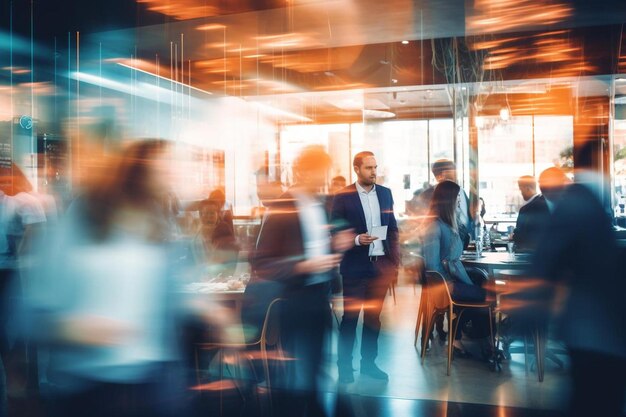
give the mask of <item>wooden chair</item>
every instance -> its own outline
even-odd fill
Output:
[[[439,315],[447,313],[451,321],[449,328],[448,343],[448,351],[447,374],[449,377],[453,353],[453,342],[457,333],[459,320],[464,312],[469,309],[486,309],[489,314],[490,338],[492,351],[495,352],[494,336],[492,323],[493,311],[493,304],[490,302],[458,302],[453,300],[446,281],[442,275],[435,271],[426,271],[425,287],[427,291],[426,298],[426,306],[424,312],[424,319],[426,323],[426,330],[425,334],[428,335],[432,332],[435,322],[435,318]],[[422,341],[422,350],[421,352],[422,364],[424,361],[428,337],[424,337]]]
[[[280,306],[285,300],[278,298],[273,300],[267,308],[260,335],[256,340],[248,342],[234,343],[223,343],[219,342],[201,343],[195,345],[196,376],[198,384],[200,383],[199,355],[201,351],[213,350],[220,349],[220,381],[223,377],[223,357],[222,352],[225,350],[232,350],[240,357],[240,353],[253,352],[258,348],[262,362],[263,372],[269,400],[270,410],[272,409],[272,398],[270,368],[269,366],[270,356],[268,353],[268,348],[273,350],[276,354],[274,358],[280,359],[285,357],[282,351],[280,340]],[[249,355],[248,359],[251,363],[254,359],[254,355]],[[251,367],[254,373],[254,366]]]

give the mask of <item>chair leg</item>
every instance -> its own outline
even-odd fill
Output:
[[[264,373],[267,390],[268,401],[269,403],[270,416],[274,415],[273,414],[273,402],[271,386],[270,377],[268,356],[267,353],[267,348],[265,345],[265,341],[263,341],[260,346],[261,352],[261,358],[263,366]]]
[[[493,321],[493,312],[491,307],[488,308],[489,316],[490,339],[491,348],[492,350],[494,371],[499,370],[500,366],[496,345],[496,341],[494,333],[492,319]]]
[[[539,325],[536,325],[534,334],[535,338],[535,350],[537,369],[537,373],[539,382],[542,382],[544,378],[544,369],[545,347],[545,341],[543,337],[542,331],[540,330]]]
[[[423,309],[424,311],[424,304],[425,298],[423,294],[420,297],[420,301],[419,301],[417,318],[415,330],[414,346],[417,346],[417,343],[420,326],[422,323],[422,319],[424,315]],[[422,291],[424,291],[423,288]]]
[[[395,285],[392,281],[391,286],[391,290],[393,298],[394,305],[396,305],[396,296]]]
[[[447,376],[450,376],[451,364],[453,357],[453,348],[454,342],[456,338],[456,334],[458,323],[460,316],[453,320],[454,315],[453,314],[453,307],[451,304],[448,313],[448,347],[447,370]]]
[[[424,362],[426,349],[430,334],[433,330],[435,322],[435,318],[436,314],[432,311],[428,312],[424,311],[424,318],[426,325],[426,332],[424,336],[423,334],[422,341],[422,348],[421,353],[422,365]]]
[[[524,354],[525,375],[528,376],[529,371],[528,368],[528,330],[525,328],[523,328],[523,334]]]

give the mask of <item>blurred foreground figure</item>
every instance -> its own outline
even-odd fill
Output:
[[[565,303],[559,317],[561,336],[566,343],[570,352],[573,384],[569,411],[571,416],[622,416],[626,383],[626,304],[624,300],[626,285],[624,278],[624,261],[620,259],[610,220],[602,206],[600,198],[600,178],[589,173],[576,173],[577,182],[559,193],[558,200],[549,199],[549,203],[556,200],[554,211],[543,237],[538,242],[534,265],[534,272],[538,278],[561,284],[565,290]]]
[[[165,142],[151,140],[132,143],[118,161],[112,161],[107,180],[89,187],[73,202],[53,239],[46,246],[41,269],[33,275],[29,303],[32,313],[31,336],[43,346],[50,347],[50,364],[48,369],[50,402],[46,407],[52,416],[168,416],[181,409],[179,383],[173,324],[177,313],[171,282],[172,274],[170,259],[165,243],[169,228],[159,199],[168,180]]]
[[[243,321],[260,327],[266,309],[273,298],[279,297],[285,299],[281,312],[281,338],[284,350],[289,359],[285,364],[287,369],[285,378],[271,383],[277,390],[277,416],[320,416],[325,414],[318,397],[318,380],[323,362],[323,351],[330,327],[331,313],[329,303],[331,272],[340,262],[342,256],[331,251],[344,251],[350,247],[354,236],[345,232],[337,233],[333,245],[324,206],[317,195],[325,184],[327,172],[331,165],[331,159],[321,147],[311,147],[302,151],[293,164],[295,183],[281,198],[280,202],[271,205],[259,235],[256,252],[252,259],[253,279],[246,289],[246,301],[243,308]]]

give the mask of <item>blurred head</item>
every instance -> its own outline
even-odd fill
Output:
[[[553,202],[557,201],[564,188],[569,182],[569,181],[564,172],[560,169],[556,167],[551,167],[540,173],[539,180],[539,187],[544,197],[550,201]]]
[[[86,194],[88,209],[88,216],[98,237],[103,238],[107,236],[117,213],[124,209],[129,209],[145,213],[147,221],[154,223],[153,238],[158,240],[163,230],[159,230],[163,215],[160,202],[162,197],[170,188],[170,181],[169,162],[167,158],[168,143],[163,140],[149,139],[130,143],[117,158],[112,158],[108,168],[109,176],[99,181],[90,184]]]
[[[486,214],[486,210],[485,203],[484,199],[481,197],[479,197],[479,201],[480,215],[482,218]]]
[[[211,192],[208,198],[208,199],[213,201],[217,203],[219,207],[220,212],[223,208],[226,201],[226,197],[224,192],[221,188],[217,188]]]
[[[445,180],[436,185],[434,190],[430,206],[430,215],[440,219],[445,223],[451,226],[455,230],[457,230],[456,217],[456,209],[458,205],[458,198],[460,189],[459,185],[451,181]]]
[[[435,161],[432,165],[431,170],[438,183],[446,180],[450,181],[457,182],[457,178],[456,167],[453,161],[446,159],[442,159]]]
[[[356,154],[353,160],[353,167],[355,174],[356,172],[358,183],[364,186],[370,186],[376,184],[377,168],[377,163],[373,153],[369,151],[364,151]]]
[[[330,195],[331,194],[335,194],[341,189],[346,187],[347,183],[346,178],[342,176],[337,176],[333,178],[332,177],[331,184],[329,190]]]
[[[273,201],[278,200],[283,193],[283,186],[282,182],[278,181],[266,181],[262,181],[257,183],[257,195],[261,203],[265,206]]]
[[[519,178],[518,181],[518,187],[523,197],[524,201],[527,201],[531,198],[537,193],[536,186],[536,182],[534,177],[526,175]]]
[[[293,162],[293,173],[296,185],[310,192],[314,193],[318,192],[326,185],[327,181],[328,172],[332,164],[331,158],[322,146],[310,146],[303,149]]]
[[[199,208],[199,213],[200,221],[203,226],[209,226],[216,225],[219,219],[220,205],[219,201],[210,199],[201,201]]]

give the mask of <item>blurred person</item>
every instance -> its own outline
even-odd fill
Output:
[[[0,188],[0,417],[7,416],[7,378],[5,366],[8,362],[9,342],[7,331],[7,324],[10,308],[10,289],[15,270],[14,259],[11,253],[7,236],[8,229],[14,215],[14,210],[13,201]]]
[[[570,181],[562,170],[556,167],[551,167],[541,172],[539,179],[539,187],[549,211],[553,213],[557,202],[566,184],[570,183]]]
[[[3,227],[6,246],[3,256],[4,267],[0,284],[0,351],[7,369],[11,370],[8,380],[12,392],[21,392],[24,388],[33,389],[37,382],[33,371],[36,369],[36,353],[33,345],[28,343],[20,332],[20,324],[23,318],[23,298],[24,286],[27,282],[25,278],[37,260],[34,248],[37,242],[45,236],[47,219],[44,209],[34,192],[30,181],[16,164],[12,163],[10,168],[4,172],[5,184],[11,184],[5,188],[7,195],[3,199]],[[22,380],[26,381],[26,385],[18,384]]]
[[[593,415],[615,417],[623,415],[626,384],[626,335],[623,331],[626,326],[626,304],[623,299],[626,289],[624,278],[624,255],[620,254],[612,228],[611,220],[603,208],[600,185],[603,179],[595,173],[577,171],[575,184],[558,186],[558,181],[563,181],[563,176],[554,170],[541,175],[542,192],[546,192],[545,185],[549,182],[550,203],[554,203],[552,214],[538,243],[532,269],[532,275],[557,288],[555,301],[559,335],[568,347],[571,363],[572,390],[569,407],[569,416],[588,416]],[[537,320],[545,322],[546,315],[539,316],[536,308],[529,313],[535,315]]]
[[[325,205],[329,218],[331,215],[332,208],[334,196],[342,190],[347,185],[345,177],[341,176],[336,176],[332,178],[330,186],[329,185],[328,193],[325,197]]]
[[[47,220],[45,211],[39,199],[34,195],[32,185],[26,176],[16,164],[12,164],[12,189],[10,193],[14,208],[14,214],[9,225],[7,233],[9,248],[13,256],[18,257],[32,254],[33,243],[39,238],[44,229]]]
[[[519,211],[513,236],[516,252],[534,251],[541,234],[549,219],[550,214],[545,197],[537,192],[536,182],[534,177],[530,176],[523,176],[518,179],[518,186],[523,198],[525,202],[522,206]]]
[[[208,200],[217,202],[219,206],[219,215],[220,221],[227,225],[234,233],[233,216],[233,212],[231,207],[229,203],[227,203],[225,194],[222,188],[217,188],[209,194]]]
[[[484,217],[486,213],[486,204],[483,198],[481,196],[479,199],[479,214],[483,223],[484,223]]]
[[[280,297],[285,300],[281,310],[281,339],[286,355],[294,359],[286,362],[287,372],[284,379],[272,384],[272,388],[278,388],[278,415],[301,416],[326,415],[320,403],[318,381],[324,361],[324,346],[329,335],[331,314],[329,303],[331,272],[339,263],[343,252],[352,244],[353,236],[349,231],[337,232],[332,241],[324,207],[318,195],[326,183],[327,173],[331,166],[331,159],[322,147],[312,146],[304,149],[293,162],[293,175],[296,183],[280,197],[280,201],[270,206],[258,238],[256,249],[251,259],[252,275],[251,282],[246,288],[246,294],[242,308],[242,321],[256,328],[258,334],[267,307],[273,299]]]
[[[393,199],[390,189],[376,184],[377,168],[376,158],[372,152],[366,151],[357,154],[353,161],[353,168],[358,181],[339,192],[334,199],[331,218],[333,222],[343,221],[356,231],[355,246],[346,253],[340,265],[340,270],[343,280],[344,313],[339,332],[338,358],[339,382],[345,384],[353,382],[353,353],[356,336],[356,329],[361,309],[364,316],[361,343],[361,374],[380,380],[388,380],[388,375],[375,364],[378,353],[378,339],[381,327],[380,315],[388,287],[397,277],[400,260],[398,238],[398,229],[393,210]],[[387,226],[386,239],[379,239],[372,235],[374,227]]]
[[[455,182],[444,180],[435,187],[430,206],[430,215],[422,235],[422,251],[426,270],[432,270],[440,273],[446,280],[450,288],[452,298],[456,301],[481,302],[486,299],[486,291],[470,279],[460,259],[463,250],[457,223],[456,208],[458,204],[460,188]],[[478,338],[489,336],[489,319],[486,313],[469,310],[463,313],[458,329],[461,330],[467,322],[471,320],[474,335]],[[454,343],[455,354],[466,358],[469,354],[461,342],[462,331],[458,331]],[[438,325],[438,331],[442,340],[443,324],[442,320]]]
[[[345,188],[347,184],[346,178],[340,175],[332,178],[330,187],[329,188],[329,193],[330,195],[334,195],[338,193],[341,189]]]
[[[470,204],[468,196],[464,190],[460,187],[459,194],[459,201],[455,213],[458,232],[463,244],[463,249],[466,249],[472,236],[473,230],[474,217],[470,209]],[[430,168],[438,184],[445,180],[458,183],[456,167],[453,161],[446,159],[441,159],[434,162]],[[430,187],[419,194],[418,205],[424,208],[429,208],[431,199],[434,192],[434,187]]]
[[[99,183],[94,181],[70,206],[55,235],[45,247],[45,260],[34,274],[28,300],[32,320],[28,330],[41,344],[50,348],[50,414],[56,416],[80,415],[101,416],[168,416],[181,412],[182,377],[176,345],[175,324],[181,306],[172,289],[174,276],[167,247],[168,225],[160,203],[163,188],[169,179],[166,160],[167,145],[163,140],[145,140],[130,144],[116,163],[109,167],[110,176]]]
[[[257,183],[256,192],[261,206],[253,208],[252,216],[258,218],[263,219],[267,211],[274,203],[278,202],[284,191],[282,181],[269,181],[265,175],[257,175]]]
[[[214,271],[220,270],[233,272],[236,266],[239,249],[236,238],[233,231],[226,222],[220,216],[220,201],[209,199],[200,202],[199,211],[200,226],[193,240],[193,251],[194,257],[197,263],[209,266]]]
[[[424,181],[421,188],[415,190],[413,194],[412,199],[407,202],[407,213],[414,217],[421,217],[427,214],[428,209],[429,201],[421,196],[423,192],[432,188],[432,187],[428,181]]]

